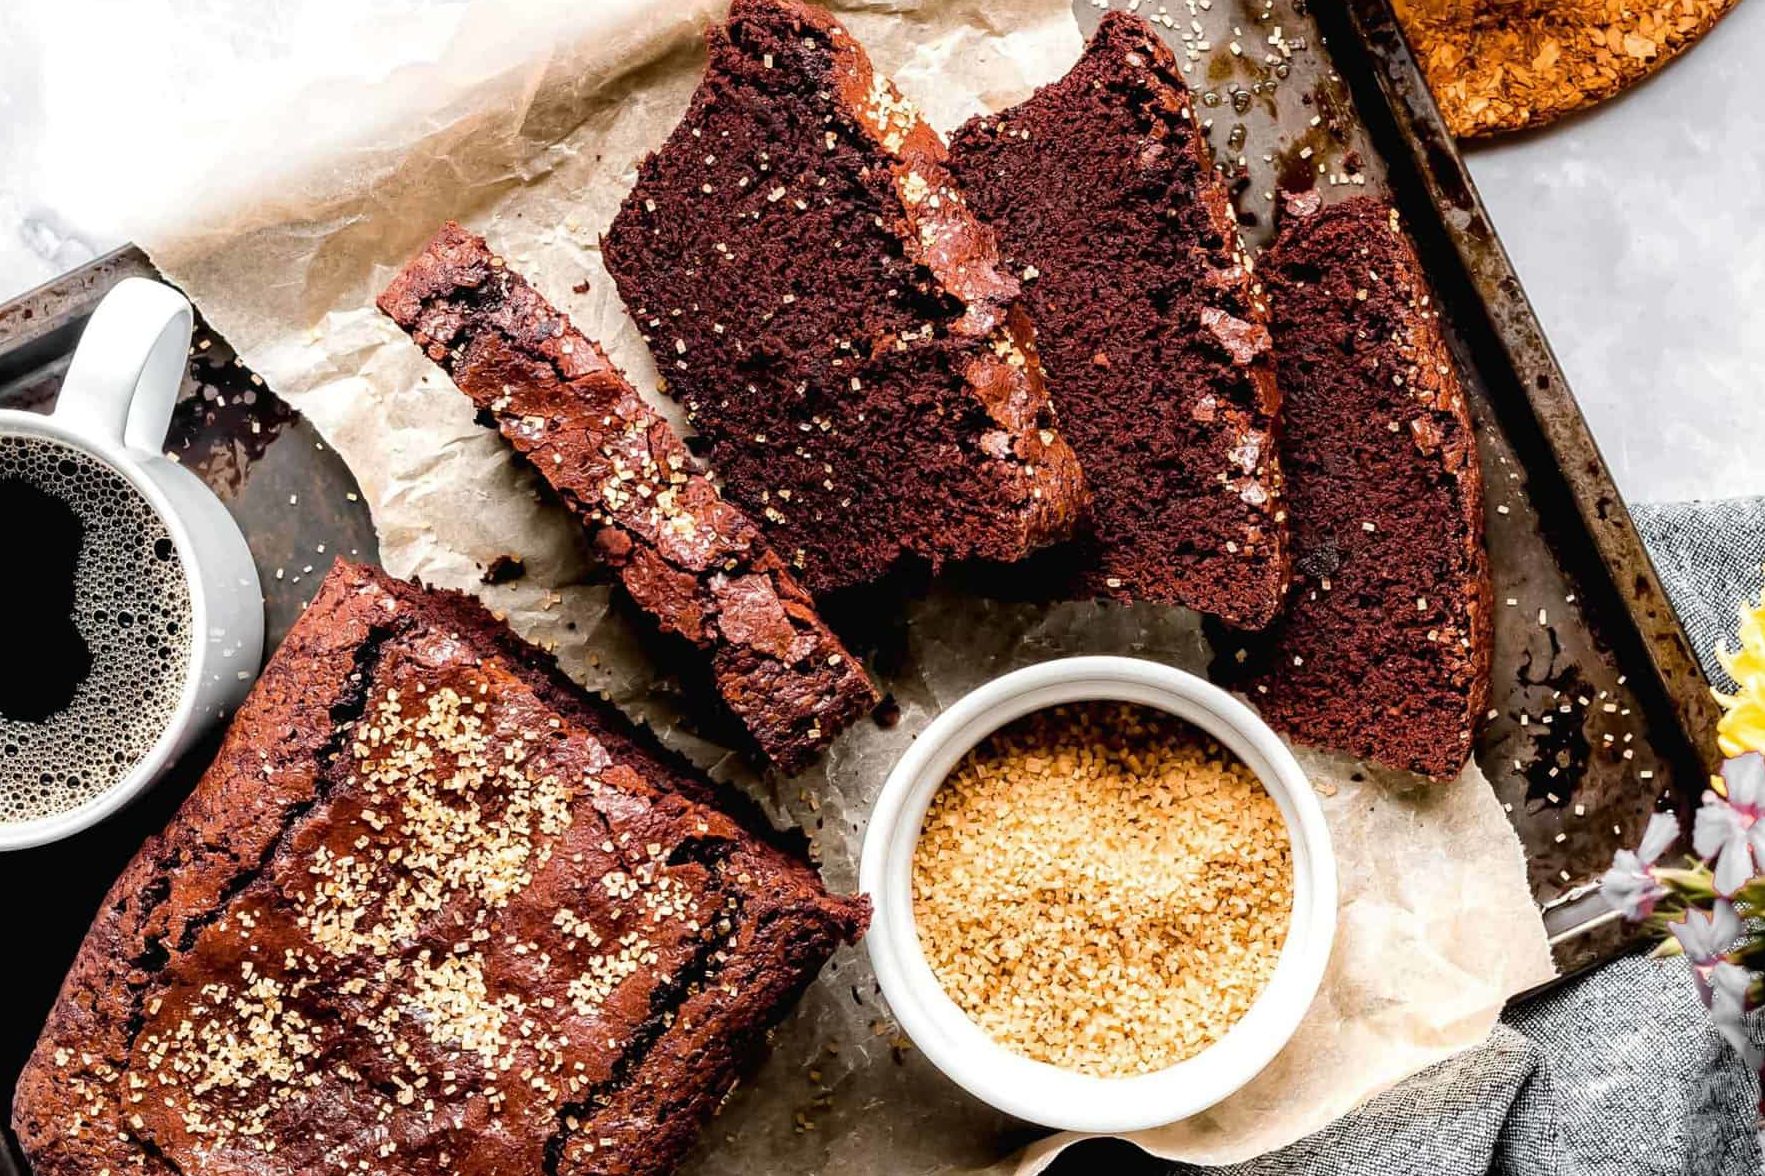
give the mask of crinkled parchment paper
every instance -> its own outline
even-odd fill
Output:
[[[735,758],[690,731],[673,695],[597,582],[580,532],[492,432],[473,425],[471,406],[372,305],[373,294],[447,216],[472,224],[648,390],[656,374],[599,261],[597,242],[632,179],[634,162],[678,120],[703,63],[698,33],[720,0],[554,0],[517,6],[475,1],[438,7],[415,41],[406,22],[354,34],[384,37],[384,54],[358,41],[336,62],[296,62],[260,83],[278,113],[220,151],[129,228],[250,366],[309,418],[356,472],[379,530],[382,559],[392,572],[478,593],[526,636],[556,650],[567,671],[648,719],[688,754],[760,797],[775,818],[809,828],[832,885],[852,887],[865,814],[892,761],[939,707],[1002,670],[1060,654],[1115,651],[1201,669],[1207,654],[1192,617],[1172,610],[1071,604],[1040,608],[961,596],[947,586],[905,607],[905,656],[884,675],[903,712],[893,729],[864,723],[837,742],[820,770],[788,783],[754,778]],[[1140,1144],[1172,1158],[1224,1163],[1292,1142],[1407,1074],[1482,1039],[1509,995],[1550,977],[1552,968],[1515,835],[1475,767],[1450,786],[1422,787],[1307,753],[1337,844],[1343,885],[1339,942],[1321,994],[1295,1039],[1263,1076],[1204,1116],[1138,1137]],[[707,1133],[696,1172],[933,1171],[1042,1166],[1062,1138],[1001,1160],[1037,1135],[985,1109],[942,1079],[897,1035],[860,951],[839,955],[780,1032],[771,1058]],[[852,30],[940,127],[1014,101],[1066,69],[1081,43],[1067,0],[882,0],[840,6]],[[502,553],[522,556],[528,575],[496,588],[480,584],[481,569]]]

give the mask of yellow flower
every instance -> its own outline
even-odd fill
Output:
[[[1719,662],[1739,686],[1734,695],[1712,692],[1726,712],[1718,725],[1718,741],[1724,756],[1731,757],[1750,751],[1765,751],[1765,601],[1756,607],[1741,607],[1738,650],[1719,650]]]

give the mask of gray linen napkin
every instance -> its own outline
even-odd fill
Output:
[[[1722,690],[1735,686],[1716,660],[1715,650],[1731,643],[1737,624],[1737,607],[1743,602],[1756,602],[1765,586],[1765,497],[1721,501],[1656,504],[1632,506],[1632,515],[1676,611],[1710,680]]]
[[[1757,1079],[1711,1026],[1683,963],[1628,956],[1511,1010],[1483,1046],[1439,1063],[1313,1136],[1247,1163],[1208,1170],[1180,1164],[1170,1172],[1238,1176],[1755,1176],[1765,1169],[1755,1125],[1759,1094]],[[1713,681],[1724,681],[1713,651],[1733,638],[1737,604],[1765,588],[1765,499],[1641,506],[1633,511],[1666,589]]]
[[[1172,1173],[1218,1176],[1604,1176],[1756,1176],[1762,1166],[1754,1122],[1757,1082],[1710,1024],[1683,964],[1629,956],[1511,1011],[1483,1046],[1437,1064],[1315,1135],[1253,1161],[1224,1168],[1172,1167]]]

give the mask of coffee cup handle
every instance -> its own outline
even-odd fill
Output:
[[[94,311],[75,351],[56,402],[53,418],[79,433],[155,455],[161,451],[185,371],[193,325],[193,313],[188,299],[168,285],[132,276],[115,285]]]

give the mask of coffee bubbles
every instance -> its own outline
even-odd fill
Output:
[[[172,723],[192,660],[191,591],[175,543],[159,515],[127,480],[94,458],[54,440],[30,435],[2,435],[0,444],[0,651],[0,822],[19,822],[69,811],[103,793],[129,773]]]

